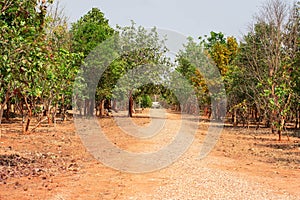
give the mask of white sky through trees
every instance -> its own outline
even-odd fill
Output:
[[[117,23],[122,26],[126,25],[130,25],[130,20],[134,20],[137,24],[146,27],[151,27],[155,26],[161,28],[177,31],[187,36],[191,36],[195,38],[207,34],[211,31],[221,31],[227,35],[232,35],[236,37],[240,37],[241,33],[245,33],[247,29],[247,25],[252,21],[254,15],[265,0],[59,0],[61,5],[65,8],[65,14],[70,18],[70,22],[74,22],[89,11],[93,7],[98,7],[105,15],[109,20],[110,25],[114,28]]]

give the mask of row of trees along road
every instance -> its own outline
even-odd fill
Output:
[[[0,2],[0,8],[1,12],[0,17],[1,32],[0,37],[1,48],[0,81],[0,125],[2,120],[5,105],[7,107],[6,112],[6,118],[9,119],[11,105],[14,105],[14,112],[17,111],[23,118],[23,132],[29,131],[30,124],[33,116],[41,112],[46,115],[50,123],[51,114],[55,115],[58,106],[63,107],[69,102],[62,100],[65,96],[70,95],[70,88],[72,80],[76,73],[75,64],[81,60],[81,54],[75,54],[69,51],[67,43],[61,43],[60,37],[68,34],[67,33],[65,21],[57,16],[47,15],[47,7],[53,2],[44,0],[40,1],[31,0],[25,1],[20,0],[10,1],[5,1]],[[40,104],[44,104],[44,110],[41,110]],[[54,24],[57,20],[61,20],[62,23]]]
[[[123,95],[127,98],[128,114],[132,118],[134,101],[139,101],[149,95],[158,94],[169,104],[176,106],[178,110],[191,113],[196,112],[193,103],[188,103],[180,107],[179,102],[173,91],[165,87],[161,82],[162,74],[168,74],[173,67],[187,79],[194,88],[199,104],[200,110],[210,111],[211,98],[219,98],[224,97],[225,91],[220,96],[211,97],[204,76],[194,64],[208,57],[215,63],[225,85],[228,102],[227,109],[227,117],[235,126],[239,123],[247,124],[254,123],[259,127],[262,123],[278,134],[280,140],[283,131],[287,123],[294,121],[294,127],[299,128],[300,94],[299,13],[300,2],[296,2],[293,6],[280,0],[271,0],[262,5],[260,12],[255,16],[253,24],[239,42],[233,37],[227,37],[222,33],[211,32],[208,36],[200,37],[198,42],[188,37],[188,42],[178,54],[175,65],[171,64],[166,55],[167,50],[164,39],[160,39],[155,28],[148,32],[142,27],[138,27],[132,22],[131,26],[111,28],[103,13],[99,9],[94,8],[76,22],[68,29],[67,19],[58,4],[51,1],[41,0],[15,1],[5,0],[0,3],[1,47],[0,78],[0,125],[4,115],[7,121],[12,113],[22,116],[23,132],[33,131],[43,121],[54,122],[57,113],[61,113],[62,118],[66,119],[66,110],[72,107],[73,86],[75,78],[82,77],[82,81],[75,81],[75,87],[83,89],[77,95],[76,105],[83,116],[93,116],[95,107],[99,110],[98,115],[104,116],[104,105],[106,100],[112,100]],[[167,66],[161,72],[149,69],[149,74],[142,74],[158,84],[147,84],[143,87],[137,84],[138,80],[133,81],[132,77],[122,78],[126,84],[119,81],[124,75],[133,74],[139,72],[139,65],[150,68],[159,65]],[[90,61],[84,60],[89,56],[101,45],[110,40],[114,42],[110,45],[116,45],[115,52],[108,52],[95,62],[99,65],[89,65]],[[96,84],[91,80],[87,79],[87,73],[97,69],[90,69],[96,66],[104,67],[110,56],[115,53],[119,55],[104,70],[100,80]],[[220,110],[214,109],[211,117],[215,119],[221,118]],[[96,87],[96,94],[90,92],[89,88]],[[125,51],[129,47],[136,47],[131,51]],[[34,116],[35,125],[30,126]]]

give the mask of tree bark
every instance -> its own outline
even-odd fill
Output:
[[[6,103],[7,107],[6,114],[6,120],[9,121],[10,115],[10,111],[11,105],[10,101],[7,101],[7,105]]]
[[[281,141],[282,139],[282,131],[280,130],[277,131],[278,135],[278,141]]]
[[[94,112],[95,104],[94,105],[95,101],[93,100],[89,100],[89,116],[94,116]]]
[[[129,102],[128,113],[128,117],[131,117],[132,119],[133,115],[133,102],[132,91],[130,91],[129,98]]]
[[[296,111],[296,118],[295,125],[295,129],[297,129],[299,124],[299,120],[300,116],[299,117],[300,114],[299,107]]]
[[[55,128],[56,126],[56,115],[58,107],[58,104],[56,104],[54,108],[53,106],[53,110],[52,113],[50,108],[51,116],[51,120],[54,125]],[[64,121],[66,119],[65,117]]]
[[[67,116],[66,111],[67,113],[65,106],[65,102],[64,104],[65,100],[64,95],[62,95],[61,106],[60,111],[61,109],[62,120],[64,123],[67,119]],[[56,105],[56,109],[58,107],[57,103]]]
[[[233,115],[233,126],[236,127],[237,125],[237,108],[234,108]]]
[[[4,108],[1,104],[0,111],[0,139],[2,136],[2,119]],[[2,109],[2,107],[3,107],[3,108]]]
[[[25,132],[22,132],[26,134],[28,132],[31,120],[32,115],[32,111],[31,107],[28,102],[27,99],[27,97],[23,98],[25,99],[25,103],[28,110],[28,115],[27,117],[25,129],[22,130]]]
[[[84,101],[84,116],[87,116],[87,110],[88,100],[86,98]]]
[[[115,100],[113,100],[112,110],[116,112],[118,112],[117,103],[117,101]]]
[[[3,104],[0,104],[0,137],[1,139],[2,131],[2,121],[4,109],[4,107],[9,100],[10,96],[11,95],[7,92],[6,91],[5,97]],[[9,87],[8,89],[7,91],[9,91]]]
[[[102,117],[104,116],[104,109],[105,111],[104,107],[105,99],[103,99],[100,101],[99,108],[99,116]]]
[[[48,125],[52,124],[51,115],[50,106],[50,102],[47,106],[47,110],[46,113],[48,120]]]

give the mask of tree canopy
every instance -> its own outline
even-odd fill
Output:
[[[278,134],[280,140],[288,121],[294,123],[296,128],[299,127],[300,110],[300,65],[299,1],[292,6],[281,0],[271,0],[262,5],[260,10],[255,16],[252,25],[239,42],[235,37],[212,31],[207,35],[199,37],[197,41],[190,37],[176,56],[176,62],[172,63],[167,54],[166,39],[160,37],[156,28],[147,29],[132,22],[131,26],[112,28],[101,9],[93,8],[69,28],[67,18],[58,4],[53,4],[51,0],[23,0],[10,1],[0,1],[0,24],[1,28],[0,41],[0,126],[4,115],[9,120],[11,105],[15,107],[14,111],[22,118],[24,133],[33,130],[44,120],[53,123],[59,113],[65,120],[67,110],[76,107],[81,115],[92,116],[99,111],[99,116],[104,116],[105,107],[116,107],[118,100],[123,100],[129,116],[133,116],[134,102],[139,102],[144,106],[149,107],[154,95],[159,95],[165,102],[183,112],[202,114],[199,109],[213,119],[226,119],[236,125],[240,122],[244,124],[255,123],[258,127],[264,124]],[[189,90],[179,87],[187,83],[192,87],[197,97],[199,108],[195,110],[196,103],[185,98]],[[226,114],[221,107],[227,103],[221,100],[228,99]],[[175,95],[180,92],[185,103],[180,105],[181,100]],[[185,80],[179,79],[178,76],[183,76]],[[32,128],[32,121],[36,122]],[[225,90],[220,86],[225,86]]]

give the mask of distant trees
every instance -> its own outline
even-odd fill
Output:
[[[226,81],[229,71],[237,53],[238,45],[234,37],[229,37],[226,39],[223,33],[219,33],[211,32],[209,37],[201,38],[199,43],[194,42],[192,38],[189,38],[184,50],[179,52],[177,59],[178,63],[177,71],[187,78],[194,87],[198,98],[199,103],[206,111],[211,109],[210,104],[214,103],[212,111],[212,118],[220,120],[223,112],[221,109],[222,100],[225,96],[225,91],[221,89],[223,81]],[[229,89],[230,85],[226,84],[227,88]]]
[[[184,50],[182,50],[178,53],[177,58],[178,65],[176,69],[179,73],[183,75],[183,77],[187,79],[194,88],[200,105],[204,106],[204,107],[209,105],[210,103],[209,91],[204,77],[203,76],[203,71],[201,72],[199,68],[200,66],[205,65],[206,65],[206,59],[207,59],[204,52],[204,48],[202,43],[196,43],[192,38],[188,38],[188,43],[184,46]],[[188,105],[191,106],[193,105]]]
[[[300,125],[300,47],[299,43],[300,39],[300,1],[291,6],[280,0],[268,0],[261,8],[248,32],[243,37],[239,44],[234,37],[227,37],[221,32],[213,32],[196,42],[192,38],[188,38],[188,42],[176,57],[177,64],[175,67],[166,56],[167,50],[165,40],[159,37],[156,29],[148,30],[133,23],[126,27],[111,28],[103,13],[95,7],[76,22],[68,29],[67,20],[58,4],[52,6],[52,1],[39,0],[17,1],[3,0],[0,4],[0,46],[0,126],[4,115],[8,120],[12,103],[22,118],[23,131],[28,132],[35,115],[37,120],[33,130],[43,121],[54,122],[56,113],[61,113],[62,118],[66,119],[66,110],[72,106],[73,87],[78,89],[76,105],[85,116],[92,116],[96,106],[100,116],[104,115],[104,102],[125,97],[129,116],[132,117],[134,101],[139,102],[145,107],[151,104],[150,96],[154,94],[160,95],[168,103],[175,106],[177,110],[190,113],[198,112],[193,102],[183,98],[189,91],[179,87],[184,81],[177,78],[176,73],[181,74],[193,88],[201,108],[207,112],[212,108],[212,118],[219,119],[224,116],[221,109],[222,100],[227,94],[228,104],[227,117],[231,117],[232,122],[235,126],[240,122],[246,124],[250,122],[250,118],[259,126],[261,122],[278,134],[280,141],[287,121],[293,121],[297,129]],[[175,87],[179,88],[183,101],[176,96]],[[219,89],[223,82],[227,91]],[[178,102],[184,102],[181,106]]]
[[[161,41],[155,29],[148,31],[144,28],[140,26],[136,27],[133,21],[131,26],[125,27],[117,27],[116,31],[111,28],[108,24],[108,20],[104,18],[103,12],[96,8],[93,9],[72,25],[71,31],[72,49],[73,52],[83,52],[86,61],[81,68],[81,73],[84,80],[85,87],[89,89],[83,90],[85,101],[83,106],[84,110],[84,115],[93,115],[95,106],[99,108],[100,117],[104,114],[104,104],[105,100],[110,100],[114,98],[112,92],[116,87],[117,81],[129,71],[136,71],[138,67],[149,65],[162,64],[163,60],[163,55],[166,50],[163,41]],[[133,100],[134,86],[140,81],[132,79],[136,77],[128,77],[127,83],[118,86],[120,91],[122,90],[128,98],[128,114],[132,118],[133,106]],[[109,63],[110,56],[118,55]],[[90,89],[96,87],[96,93]],[[105,49],[107,44],[107,49]]]
[[[231,107],[236,99],[236,95],[234,89],[239,85],[235,85],[233,79],[232,74],[234,74],[236,57],[238,53],[238,49],[239,47],[236,38],[231,36],[226,38],[223,33],[219,32],[220,33],[212,32],[211,31],[210,36],[206,36],[202,41],[204,48],[207,52],[207,56],[210,57],[219,71],[221,78],[215,78],[213,85],[220,85],[219,81],[223,81],[226,92],[221,92],[214,94],[214,98],[218,99],[222,99],[226,95],[228,99],[228,106]],[[215,107],[212,114],[214,119],[221,119],[220,112],[220,104],[215,105],[211,105]]]
[[[177,70],[186,77],[195,88],[199,97],[206,99],[200,105],[206,102],[208,106],[210,102],[208,84],[205,80],[204,74],[198,71],[195,64],[204,65],[205,55],[213,60],[221,75],[226,88],[228,100],[228,115],[231,114],[232,118],[232,123],[236,126],[239,117],[243,124],[248,124],[250,117],[254,118],[258,128],[261,121],[264,120],[267,127],[271,127],[272,131],[277,133],[280,141],[287,121],[295,120],[296,128],[299,123],[299,41],[300,36],[299,29],[299,1],[292,7],[283,1],[279,0],[270,0],[263,5],[260,12],[256,15],[254,24],[249,31],[243,38],[239,45],[234,37],[226,37],[221,33],[211,32],[209,36],[205,36],[197,45],[191,38],[183,51],[178,54],[178,65]],[[215,108],[219,105],[211,105]],[[212,117],[217,118],[216,113]]]
[[[160,39],[155,28],[149,31],[140,26],[138,28],[132,21],[132,25],[127,27],[117,27],[116,31],[110,28],[107,21],[99,10],[94,8],[73,25],[71,30],[73,46],[72,44],[73,51],[83,52],[86,59],[82,66],[79,75],[83,80],[82,85],[86,85],[78,93],[83,92],[82,97],[76,100],[80,110],[80,104],[84,99],[84,115],[93,116],[95,106],[98,108],[100,117],[104,115],[104,104],[106,100],[111,100],[117,98],[118,93],[121,93],[128,98],[128,114],[131,118],[133,113],[134,95],[139,83],[146,78],[159,79],[159,75],[154,75],[155,72],[151,72],[151,66],[165,63],[164,54],[166,51],[163,40]],[[150,70],[142,71],[138,69],[145,67]],[[120,78],[125,83],[117,84]]]
[[[119,76],[126,80],[123,84],[119,84],[118,87],[121,87],[125,94],[128,98],[128,116],[132,118],[134,101],[133,100],[134,94],[141,85],[142,84],[146,84],[145,80],[155,84],[160,84],[163,76],[169,70],[168,66],[169,66],[168,60],[165,55],[167,51],[165,44],[165,40],[160,38],[155,28],[148,30],[141,26],[136,27],[135,23],[132,21],[132,25],[127,27],[118,27],[119,38],[119,42],[118,47],[120,51],[120,60],[123,65],[123,73]]]

